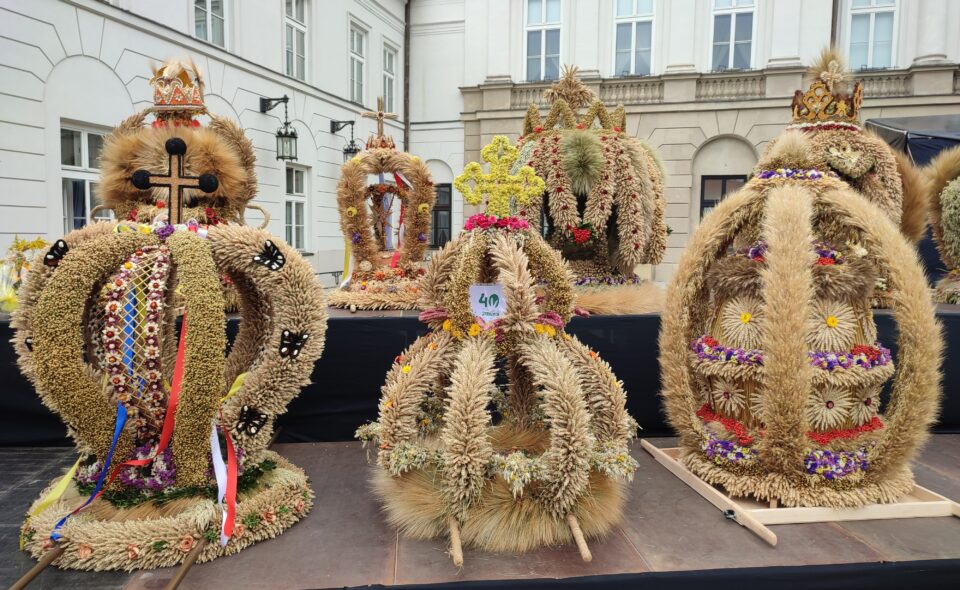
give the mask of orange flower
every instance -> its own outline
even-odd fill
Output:
[[[237,538],[243,537],[246,531],[246,526],[241,522],[237,522],[235,525],[232,537]]]
[[[79,545],[78,553],[78,557],[83,560],[87,559],[91,556],[93,552],[93,548],[88,544],[84,544]]]
[[[192,535],[186,535],[181,538],[178,547],[183,553],[187,553],[194,547],[195,541]]]
[[[305,503],[303,499],[299,499],[294,503],[293,508],[294,512],[298,513],[302,513],[305,509]]]
[[[262,515],[263,520],[268,524],[272,524],[276,522],[277,518],[276,512],[271,508],[264,512]]]
[[[136,560],[140,557],[141,553],[140,549],[137,545],[133,544],[128,544],[126,548],[127,557],[131,560]]]

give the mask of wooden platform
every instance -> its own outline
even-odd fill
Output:
[[[762,502],[755,499],[730,496],[722,487],[709,484],[690,471],[679,459],[680,448],[661,448],[643,439],[641,446],[666,468],[713,505],[723,511],[725,517],[735,521],[756,534],[771,546],[777,546],[777,536],[766,525],[894,519],[960,516],[960,504],[919,485],[914,487],[911,493],[892,504],[874,504],[854,509],[835,509],[823,507],[780,507],[776,501]]]
[[[528,580],[622,574],[661,575],[723,568],[750,576],[776,566],[807,566],[804,576],[812,576],[834,564],[881,564],[919,560],[960,560],[960,520],[953,517],[788,524],[775,526],[778,544],[775,548],[730,520],[683,482],[669,473],[636,443],[632,453],[640,464],[626,505],[624,522],[607,539],[590,541],[594,561],[584,564],[574,545],[543,549],[524,555],[497,555],[466,549],[464,568],[453,567],[443,541],[418,541],[401,538],[384,523],[367,483],[366,451],[355,443],[280,444],[273,448],[304,468],[310,476],[319,501],[310,516],[277,539],[254,546],[237,555],[192,568],[181,589],[333,588],[372,585],[418,585],[473,580]],[[75,458],[72,449],[0,449],[0,588],[6,588],[34,563],[17,549],[17,533],[24,511],[47,482],[70,466]],[[162,589],[175,570],[97,573],[46,570],[30,588]],[[919,485],[949,497],[960,497],[960,435],[935,435],[914,468]],[[674,439],[647,439],[659,447],[675,446]],[[656,588],[669,586],[658,576]]]

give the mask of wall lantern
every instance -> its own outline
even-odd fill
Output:
[[[297,141],[298,135],[288,119],[287,106],[289,99],[286,94],[281,98],[260,98],[260,113],[266,113],[282,103],[284,106],[284,121],[282,126],[278,129],[276,134],[277,144],[277,159],[282,160],[297,161]]]
[[[350,126],[351,130],[351,134],[349,143],[343,147],[343,158],[344,162],[347,162],[360,153],[361,149],[354,139],[354,127],[355,121],[351,120],[347,121],[343,121],[331,120],[330,125],[330,134],[336,134],[346,126]]]

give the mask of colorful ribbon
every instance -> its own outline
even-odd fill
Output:
[[[344,243],[345,243],[344,258],[342,277],[340,285],[340,288],[343,288],[350,282],[352,274],[352,260],[351,243],[350,239],[345,238]]]
[[[182,318],[182,322],[173,379],[168,400],[168,405],[159,443],[152,456],[145,459],[128,460],[115,467],[106,483],[108,487],[116,478],[124,467],[142,467],[147,465],[151,462],[166,449],[172,437],[174,429],[176,410],[182,385],[186,346],[187,324],[187,317],[185,313]],[[89,498],[83,504],[61,519],[55,526],[49,538],[55,541],[61,538],[58,531],[69,518],[82,510],[99,497],[103,490],[105,477],[111,464],[114,451],[127,418],[127,409],[122,403],[118,402],[117,418],[112,442],[106,459],[95,487]]]
[[[80,465],[81,460],[79,457],[74,464],[54,486],[49,491],[37,505],[28,513],[27,520],[37,515],[60,499],[72,481]],[[26,526],[21,531],[19,542],[19,547],[21,551],[25,548],[25,540],[24,533]]]

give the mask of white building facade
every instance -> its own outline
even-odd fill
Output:
[[[122,119],[150,105],[149,66],[169,58],[193,58],[205,75],[208,110],[240,122],[255,145],[260,189],[256,202],[271,213],[270,229],[307,253],[317,273],[339,270],[343,251],[334,193],[350,128],[331,134],[330,120],[355,120],[355,135],[361,144],[376,123],[360,116],[382,96],[399,119],[385,122],[398,144],[424,159],[433,173],[439,197],[431,243],[440,243],[456,234],[464,219],[463,200],[451,190],[452,179],[494,134],[519,135],[528,102],[538,102],[563,63],[578,65],[587,84],[607,103],[627,105],[628,131],[658,147],[667,167],[668,224],[673,229],[665,262],[654,270],[655,279],[667,280],[692,230],[712,204],[744,181],[764,145],[787,125],[792,92],[802,86],[803,65],[833,40],[845,50],[867,86],[864,118],[960,112],[960,1],[941,0],[357,0],[0,0],[0,248],[5,249],[15,234],[55,238],[84,221],[95,204],[99,139]],[[276,131],[283,119],[283,107],[260,114],[259,98],[289,96],[289,117],[298,133],[298,160],[289,164],[276,159]]]

